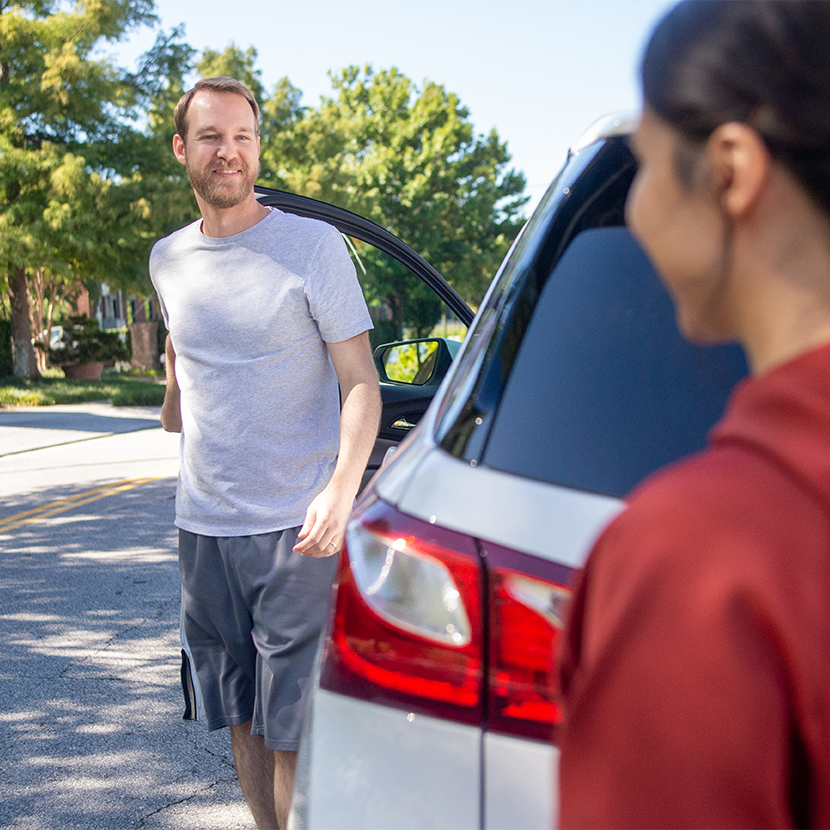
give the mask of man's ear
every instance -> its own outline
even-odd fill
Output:
[[[740,218],[752,209],[763,192],[769,177],[771,158],[768,148],[755,130],[740,122],[727,122],[714,130],[707,141],[707,153],[715,185],[719,191],[723,208],[734,219]]]
[[[186,164],[186,158],[184,140],[177,134],[175,134],[172,141],[173,151],[178,161],[182,164]]]

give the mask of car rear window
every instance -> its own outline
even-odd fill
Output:
[[[546,482],[621,497],[655,469],[704,447],[708,431],[721,415],[731,388],[747,371],[744,355],[738,346],[699,347],[684,341],[676,326],[672,302],[638,243],[624,227],[588,229],[574,238],[545,283],[500,402],[482,461],[490,467]]]

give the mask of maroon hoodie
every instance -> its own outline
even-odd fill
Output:
[[[576,589],[560,659],[566,719],[560,735],[561,827],[830,827],[830,344],[803,355],[739,386],[706,452],[675,465],[646,482],[598,541]]]

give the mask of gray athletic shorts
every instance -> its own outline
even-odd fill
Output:
[[[299,527],[282,531],[246,537],[214,538],[179,530],[179,558],[182,587],[182,680],[186,703],[185,720],[204,720],[210,730],[252,721],[251,734],[264,736],[266,746],[275,750],[297,750],[315,656],[329,603],[339,557],[309,558],[293,552]]]

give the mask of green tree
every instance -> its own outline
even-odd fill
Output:
[[[292,88],[283,86],[278,128],[263,137],[263,181],[337,204],[367,216],[405,240],[441,272],[461,294],[477,304],[521,225],[525,179],[509,167],[510,154],[494,129],[486,136],[476,135],[467,109],[440,84],[428,82],[421,89],[395,68],[378,72],[352,66],[331,75],[334,96],[323,98],[319,108],[301,109]],[[406,327],[425,334],[437,321],[442,308],[428,290],[404,287],[394,264],[375,262],[365,285],[374,299],[389,306],[398,335]]]
[[[140,123],[157,98],[159,78],[173,65],[182,66],[189,50],[161,36],[138,73],[131,74],[108,58],[101,47],[116,41],[136,27],[155,23],[152,0],[78,0],[73,5],[47,0],[0,0],[0,195],[4,207],[0,213],[0,289],[8,290],[11,305],[14,373],[19,376],[35,376],[37,368],[32,345],[32,320],[41,321],[43,309],[32,309],[30,300],[72,292],[94,277],[112,282],[140,279],[137,251],[145,247],[153,225],[147,187],[142,182],[147,140]]]
[[[179,27],[167,33],[159,32],[154,45],[140,60],[135,77],[141,79],[141,130],[131,130],[122,143],[121,152],[125,160],[118,183],[111,193],[111,212],[116,218],[115,249],[122,254],[112,269],[118,276],[114,284],[144,296],[152,293],[147,268],[149,252],[155,241],[198,217],[198,209],[184,168],[176,159],[172,150],[172,141],[175,131],[173,113],[176,104],[189,85],[187,80],[194,70],[195,49],[182,41],[183,29]]]
[[[254,68],[258,54],[253,46],[244,51],[231,42],[222,53],[206,48],[196,66],[197,73],[200,78],[227,76],[243,82],[250,89],[257,101],[261,103],[265,100],[265,91],[261,79],[261,70]]]
[[[290,189],[287,170],[295,164],[302,165],[303,153],[297,151],[293,143],[297,138],[297,126],[306,115],[307,111],[301,104],[302,92],[291,84],[287,77],[282,77],[274,87],[272,93],[261,102],[261,134],[262,138],[260,182],[268,186],[283,189]]]

